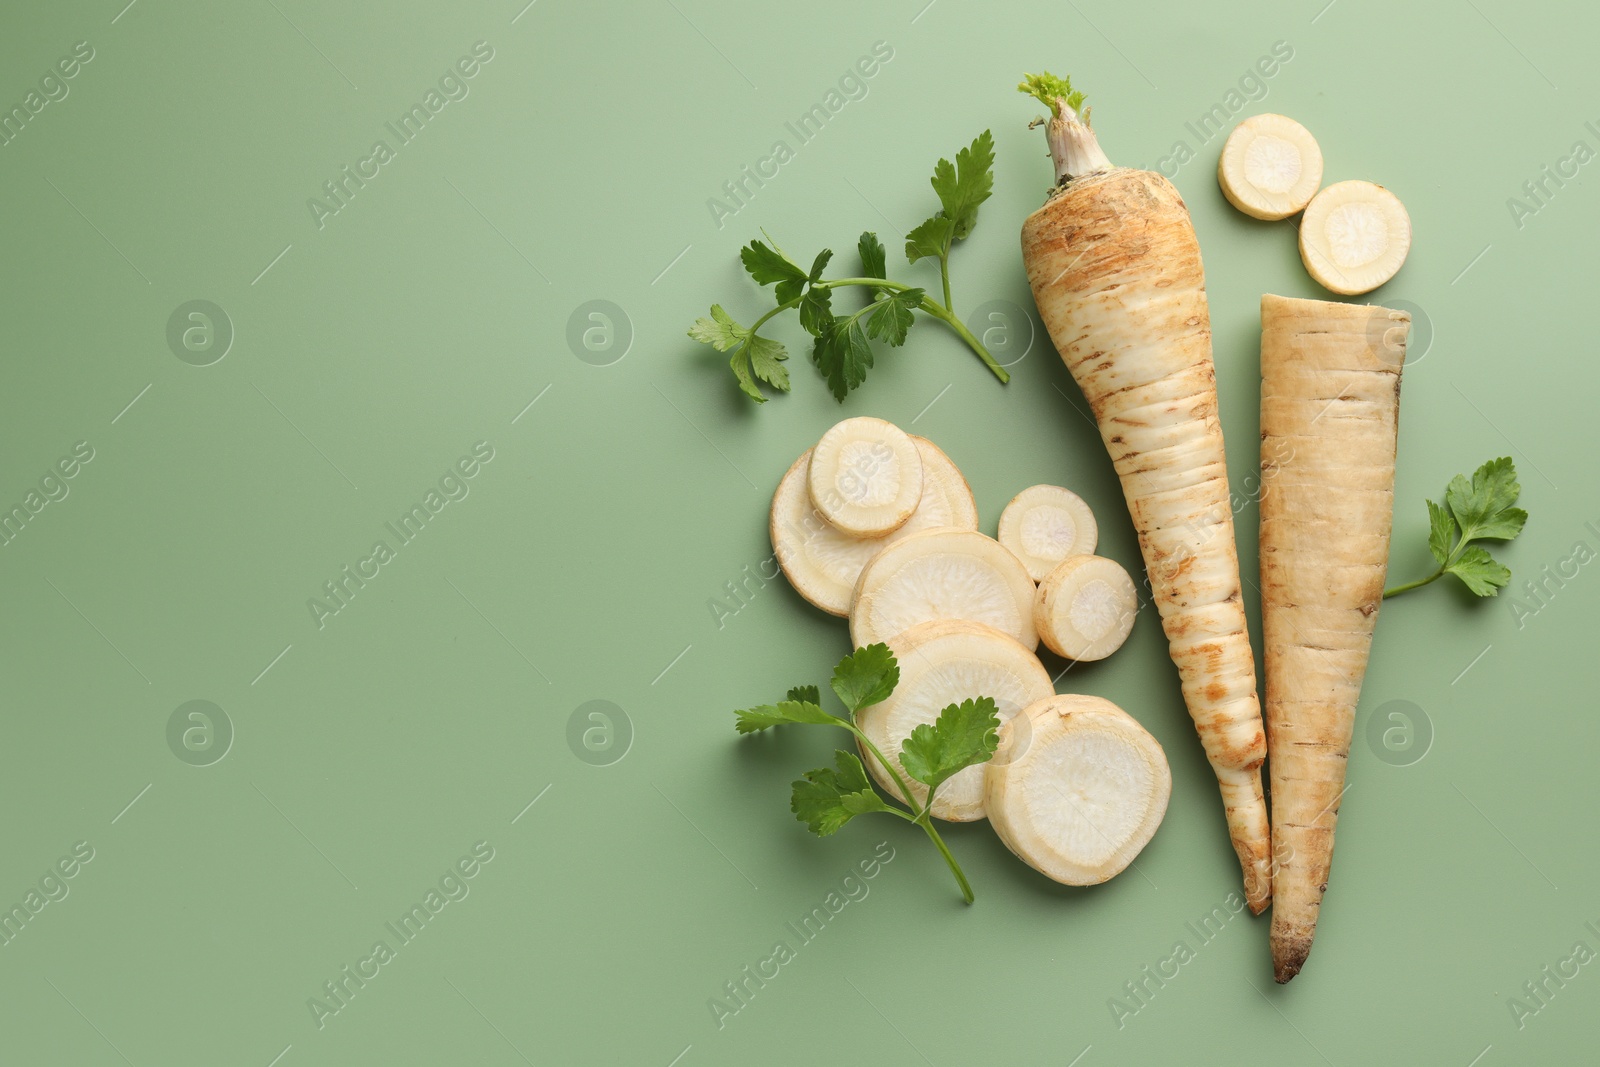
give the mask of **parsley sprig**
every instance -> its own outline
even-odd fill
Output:
[[[1458,576],[1476,596],[1493,596],[1510,583],[1511,572],[1476,541],[1488,540],[1509,541],[1521,532],[1528,518],[1526,511],[1514,506],[1521,492],[1512,460],[1506,456],[1486,462],[1474,472],[1471,481],[1459,473],[1447,486],[1444,506],[1426,500],[1430,520],[1429,549],[1440,568],[1426,577],[1384,591],[1384,599],[1428,584],[1448,573]]]
[[[759,382],[786,393],[790,388],[786,346],[758,332],[768,321],[784,311],[798,308],[800,324],[813,337],[812,358],[838,402],[862,384],[874,361],[872,340],[894,348],[904,344],[918,310],[943,322],[965,342],[1003,384],[1010,376],[953,311],[948,262],[954,244],[970,235],[977,222],[979,207],[992,194],[994,153],[992,136],[987,130],[957,154],[955,163],[940,158],[930,181],[942,207],[908,234],[905,250],[908,261],[938,259],[944,302],[935,301],[924,289],[889,280],[884,247],[874,232],[863,232],[856,246],[861,264],[860,276],[825,279],[822,274],[834,254],[829,248],[819,252],[808,271],[790,257],[770,238],[753,241],[741,250],[741,261],[754,281],[764,287],[772,284],[776,305],[748,327],[737,322],[720,304],[712,304],[709,317],[698,318],[688,331],[689,337],[731,354],[730,365],[740,389],[756,403],[768,400]],[[833,306],[833,291],[851,286],[866,289],[869,300],[865,306],[841,314]]]
[[[858,754],[841,749],[835,752],[835,766],[810,770],[792,785],[791,811],[816,835],[830,836],[859,814],[886,813],[920,826],[947,862],[968,904],[975,898],[969,882],[932,822],[931,809],[938,787],[961,770],[986,761],[996,752],[999,722],[994,700],[980,696],[945,708],[935,723],[919,725],[903,743],[899,757],[904,776],[855,723],[854,714],[889,697],[899,682],[898,662],[888,646],[881,643],[859,648],[836,666],[830,686],[847,710],[842,717],[822,710],[818,686],[793,687],[782,702],[736,711],[738,733],[747,734],[786,724],[831,725],[848,730],[894,781],[906,810],[891,805],[877,792]],[[928,787],[925,802],[917,803],[905,775]]]

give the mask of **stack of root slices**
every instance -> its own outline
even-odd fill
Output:
[[[998,540],[980,532],[975,497],[958,468],[940,448],[881,419],[858,416],[835,425],[790,467],[773,495],[771,533],[777,561],[800,596],[827,613],[848,618],[854,647],[885,643],[900,663],[900,682],[888,699],[859,711],[857,724],[882,752],[897,754],[916,726],[933,723],[946,706],[985,695],[993,699],[1001,722],[998,752],[989,762],[960,771],[936,793],[932,816],[961,823],[987,818],[1012,852],[1039,872],[1067,885],[1099,884],[1124,870],[1156,832],[1170,799],[1171,775],[1162,747],[1135,719],[1107,700],[1087,695],[1058,695],[1035,650],[1041,641],[1060,656],[1080,661],[1101,660],[1121,646],[1131,631],[1139,602],[1131,576],[1115,561],[1094,555],[1099,531],[1083,499],[1059,486],[1038,485],[1019,492],[999,518]],[[862,760],[886,791],[894,792],[893,778],[863,746]]]

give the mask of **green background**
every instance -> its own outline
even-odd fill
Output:
[[[1123,704],[1164,743],[1175,779],[1169,815],[1134,870],[1088,891],[1051,884],[1012,858],[982,823],[949,831],[979,896],[964,908],[935,852],[899,822],[864,821],[817,841],[787,813],[788,782],[838,743],[820,730],[738,741],[729,712],[826,676],[847,634],[778,581],[725,591],[769,557],[765,507],[782,470],[841,414],[877,414],[940,443],[972,481],[986,530],[1015,491],[1044,480],[1074,487],[1098,513],[1104,553],[1135,567],[1137,550],[1112,471],[1070,379],[1041,335],[1002,389],[946,330],[922,324],[841,409],[812,372],[790,319],[794,392],[757,410],[684,328],[715,299],[747,321],[765,304],[735,254],[763,226],[798,257],[877,229],[898,278],[934,280],[898,254],[902,233],[934,210],[930,166],[990,127],[997,138],[996,192],[953,264],[956,309],[1029,300],[1016,233],[1050,182],[1034,106],[1011,91],[1022,70],[1071,71],[1114,160],[1152,167],[1182,139],[1194,156],[1175,172],[1206,253],[1222,408],[1236,489],[1255,471],[1258,295],[1322,295],[1299,267],[1293,223],[1256,224],[1228,208],[1213,179],[1219,145],[1186,129],[1282,40],[1294,53],[1233,117],[1274,109],[1301,119],[1322,143],[1328,180],[1377,179],[1406,201],[1416,229],[1409,263],[1373,300],[1406,301],[1433,333],[1405,373],[1393,578],[1427,572],[1425,497],[1494,454],[1516,458],[1531,525],[1502,555],[1521,582],[1600,542],[1594,477],[1593,238],[1600,208],[1583,173],[1516,218],[1506,201],[1583,141],[1598,149],[1593,17],[1556,3],[1123,5],[828,2],[780,9],[703,0],[359,5],[96,0],[0,16],[0,105],[16,105],[80,39],[95,56],[0,154],[5,215],[0,505],[9,510],[80,440],[95,456],[1,551],[0,905],[18,903],[78,840],[95,855],[0,951],[0,1037],[6,1062],[95,1064],[668,1063],[1153,1063],[1564,1063],[1590,1054],[1600,972],[1586,966],[1518,1029],[1506,1000],[1600,926],[1593,629],[1600,579],[1574,562],[1536,613],[1440,583],[1384,607],[1360,711],[1331,887],[1308,969],[1287,988],[1272,985],[1264,919],[1235,918],[1119,1029],[1107,1004],[1239,886],[1214,782],[1187,719],[1153,611],[1118,655],[1058,682]],[[308,1003],[481,840],[495,851],[468,887],[319,1029]],[[480,40],[494,58],[321,229],[306,205]],[[869,887],[719,1030],[707,1005],[884,840],[896,850]],[[481,441],[495,458],[320,629],[308,605]],[[224,359],[195,367],[168,348],[168,316],[195,298],[219,304],[235,332]],[[173,710],[195,698],[221,706],[235,733],[223,759],[195,767],[167,742]],[[894,55],[809,144],[785,130],[880,40]],[[795,157],[720,229],[706,203],[781,138]],[[567,722],[589,700],[613,701],[617,715],[609,766],[580,760]],[[599,353],[568,346],[568,318],[597,298],[622,309]],[[1368,741],[1373,715],[1399,699],[1425,755]],[[1238,514],[1245,576],[1255,573],[1255,507]]]

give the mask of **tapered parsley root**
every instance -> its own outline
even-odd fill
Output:
[[[1357,704],[1384,586],[1392,521],[1398,406],[1408,313],[1376,307],[1270,296],[1262,297],[1261,503],[1260,546],[1266,696],[1274,855],[1279,857],[1270,940],[1276,980],[1285,983],[1300,971],[1310,950],[1327,881]]]
[[[1090,404],[1122,484],[1185,700],[1223,793],[1230,834],[1243,870],[1247,903],[1259,914],[1272,895],[1268,824],[1260,768],[1267,752],[1241,590],[1211,351],[1209,315],[1199,246],[1187,210],[1173,185],[1157,173],[1113,166],[1078,113],[1084,98],[1062,78],[1031,76],[1021,88],[1051,108],[1047,134],[1058,182],[1045,206],[1026,219],[1022,233],[1023,259],[1035,300],[1051,338]]]

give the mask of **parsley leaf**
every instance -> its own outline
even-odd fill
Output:
[[[856,316],[843,319],[835,319],[816,337],[813,346],[813,360],[824,376],[835,399],[842,402],[850,392],[864,381],[867,370],[873,366],[873,356],[865,333]]]
[[[799,318],[801,326],[809,333],[819,337],[832,325],[834,318],[831,308],[831,289],[812,286],[806,293],[799,305]]]
[[[842,659],[835,669],[830,685],[843,704],[853,713],[884,700],[892,693],[899,680],[899,670],[896,657],[885,643],[877,643],[856,650]]]
[[[820,836],[829,836],[837,831],[855,816],[870,812],[889,811],[888,806],[872,787],[860,759],[846,750],[836,750],[836,769],[822,768],[806,772],[803,778],[793,782],[791,808],[798,820],[805,823],[812,832]]]
[[[788,358],[786,348],[779,342],[756,335],[751,328],[739,324],[718,304],[710,308],[710,317],[697,319],[687,332],[691,338],[711,345],[718,351],[734,350],[730,363],[741,390],[759,403],[767,399],[756,383],[757,378],[782,391],[790,390],[789,376],[782,362]]]
[[[920,289],[909,289],[901,292],[889,294],[874,304],[867,321],[866,333],[874,339],[881,340],[893,347],[901,346],[905,341],[907,333],[916,320],[912,313],[920,304],[924,296],[924,291]]]
[[[792,724],[845,725],[844,720],[823,711],[815,701],[792,699],[797,690],[790,690],[791,699],[773,705],[764,705],[749,709],[736,711],[736,731],[742,734],[758,732],[779,725]],[[816,693],[816,687],[809,687],[810,694]]]
[[[946,255],[955,227],[954,220],[936,214],[917,226],[907,235],[905,253],[909,262],[914,263],[923,258],[941,258]]]
[[[1446,501],[1467,540],[1482,538],[1508,540],[1520,533],[1527,519],[1527,512],[1513,506],[1519,497],[1520,488],[1512,461],[1508,456],[1486,462],[1474,474],[1470,485],[1461,474],[1453,479],[1446,493]]]
[[[966,238],[976,224],[979,206],[992,195],[994,149],[991,132],[986,130],[975,139],[970,146],[958,152],[955,167],[942,158],[936,165],[931,183],[941,202],[943,215],[954,221],[953,237],[958,240]]]
[[[996,750],[999,721],[994,700],[988,697],[981,697],[946,706],[934,724],[924,723],[915,728],[903,744],[899,761],[910,776],[934,789],[960,770],[988,760]]]
[[[1493,596],[1509,584],[1512,573],[1476,541],[1487,540],[1510,541],[1522,531],[1528,518],[1526,511],[1515,506],[1521,492],[1512,460],[1506,456],[1486,462],[1474,472],[1470,481],[1463,475],[1454,476],[1446,489],[1444,506],[1428,500],[1429,527],[1428,548],[1440,567],[1432,575],[1383,591],[1384,599],[1426,585],[1448,573],[1457,575],[1475,596]]]
[[[1430,552],[1441,566],[1447,564],[1457,530],[1456,522],[1448,509],[1435,503],[1431,500],[1426,500],[1430,522],[1429,544]]]
[[[1510,570],[1493,559],[1482,546],[1472,545],[1463,550],[1459,557],[1449,564],[1445,569],[1461,578],[1471,591],[1480,597],[1496,595],[1499,589],[1509,584],[1511,574]]]
[[[808,702],[814,705],[820,705],[820,696],[818,688],[815,684],[790,688],[787,694],[787,700]]]
[[[887,279],[885,248],[873,232],[863,232],[858,242],[858,250],[862,265],[862,272],[865,277]]]
[[[955,165],[942,158],[936,164],[931,183],[941,202],[941,211],[917,226],[907,235],[906,254],[910,263],[925,258],[947,259],[953,241],[966,238],[976,224],[979,206],[992,194],[994,153],[992,134],[985,130],[971,145],[958,152]]]
[[[740,257],[748,273],[761,286],[776,283],[775,295],[779,304],[786,303],[798,296],[809,279],[807,273],[784,254],[774,243],[771,247],[760,241],[753,241],[740,251]]]

